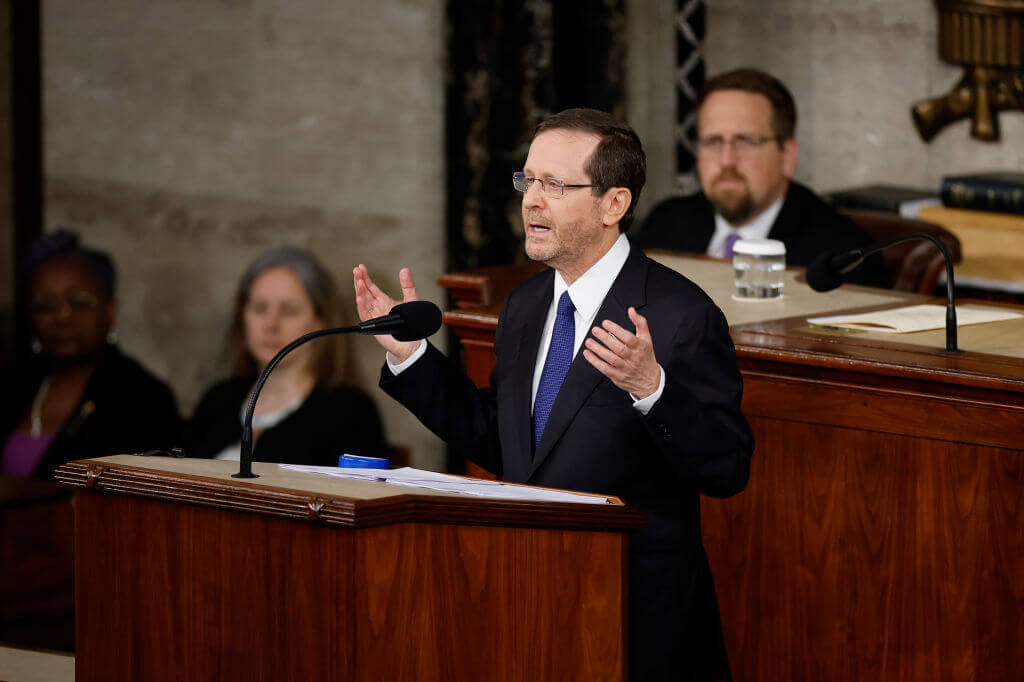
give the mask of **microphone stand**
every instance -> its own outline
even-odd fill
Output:
[[[292,341],[278,352],[261,373],[252,391],[243,415],[243,427],[240,450],[240,465],[239,472],[231,476],[237,478],[258,478],[252,471],[253,443],[252,423],[255,406],[260,392],[270,373],[283,358],[294,349],[309,341],[323,336],[346,333],[358,332],[362,329],[358,326],[329,328],[312,332]]]
[[[437,306],[426,301],[408,301],[394,306],[388,315],[368,320],[354,326],[330,328],[311,332],[289,343],[276,354],[261,373],[253,389],[243,415],[243,429],[240,448],[240,468],[238,473],[231,475],[236,478],[256,478],[252,471],[253,444],[252,423],[255,406],[260,392],[270,373],[289,352],[309,341],[327,335],[350,333],[360,333],[376,335],[391,334],[399,341],[411,341],[423,339],[435,333],[442,325],[442,315]]]
[[[865,250],[856,258],[839,269],[840,274],[846,274],[861,264],[867,256],[901,242],[913,239],[926,239],[935,244],[943,254],[946,270],[947,303],[946,312],[946,352],[951,353],[961,352],[957,347],[957,323],[954,302],[954,276],[952,256],[946,244],[931,234],[920,232],[916,232],[898,237]]]

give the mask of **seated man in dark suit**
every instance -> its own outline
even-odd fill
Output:
[[[664,248],[701,253],[720,258],[730,258],[735,240],[745,238],[769,238],[782,241],[787,248],[787,264],[805,266],[818,254],[829,250],[853,248],[873,241],[856,223],[841,215],[804,186],[791,179],[797,163],[798,145],[795,136],[796,113],[794,100],[784,85],[772,76],[754,69],[739,69],[716,76],[707,82],[698,100],[698,175],[704,192],[688,197],[667,199],[656,206],[633,239],[640,248]],[[890,281],[882,258],[877,253],[849,275],[848,281],[873,286],[887,287]]]

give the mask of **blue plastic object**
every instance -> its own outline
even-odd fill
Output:
[[[385,469],[389,469],[389,460],[385,458],[379,458],[344,454],[339,456],[338,463],[338,467],[353,468],[364,468]]]

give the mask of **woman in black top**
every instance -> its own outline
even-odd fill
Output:
[[[342,324],[334,282],[322,265],[307,251],[291,247],[280,247],[261,254],[246,270],[240,283],[227,344],[232,363],[232,377],[211,387],[202,398],[193,417],[186,451],[190,457],[238,459],[242,426],[242,412],[259,373],[287,343],[311,331]],[[359,389],[337,383],[343,367],[342,337],[331,336],[319,338],[296,349],[277,365],[262,388],[253,416],[254,461],[336,466],[339,455],[387,456],[378,412],[370,399]]]
[[[181,425],[172,393],[168,387],[107,340],[116,319],[115,287],[116,275],[112,261],[106,254],[79,246],[76,235],[61,231],[40,238],[32,247],[25,272],[26,308],[33,335],[33,357],[19,362],[0,379],[0,445],[0,475],[49,478],[59,464],[72,460],[179,446]]]

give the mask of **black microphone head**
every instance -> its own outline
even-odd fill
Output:
[[[399,341],[412,341],[424,339],[437,332],[442,323],[442,315],[440,309],[430,301],[412,301],[395,305],[390,312],[390,315],[398,315],[402,321],[402,327],[391,334]]]
[[[842,284],[842,275],[834,269],[832,264],[833,252],[825,252],[815,257],[806,268],[805,277],[809,286],[816,291],[823,292],[833,290]]]

